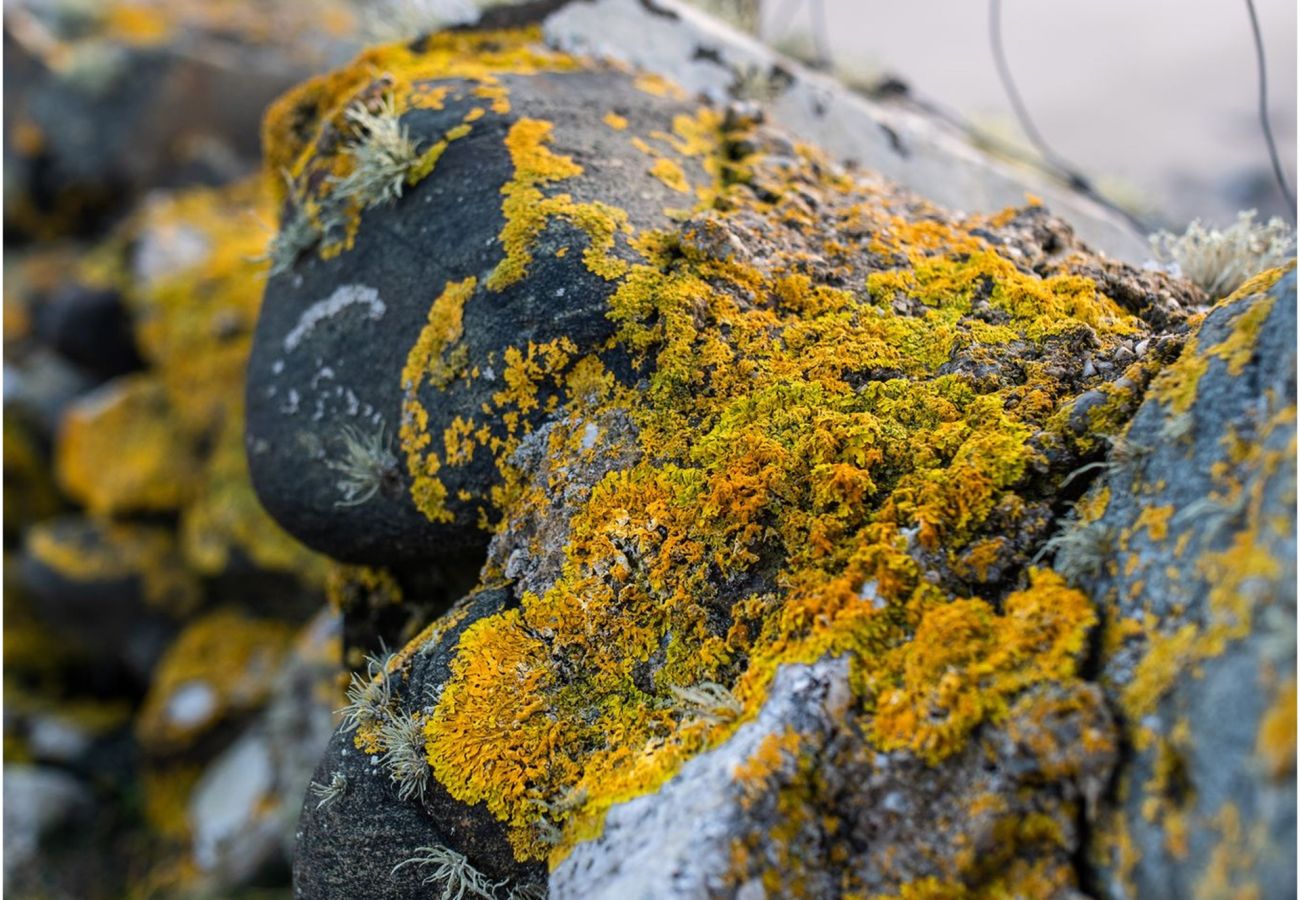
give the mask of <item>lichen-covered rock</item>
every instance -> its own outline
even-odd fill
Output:
[[[1296,605],[1296,290],[1294,269],[1258,277],[1205,315],[1179,360],[1160,374],[1149,396],[1109,454],[1105,475],[1079,505],[1079,521],[1058,540],[1057,568],[1073,574],[1099,606],[1105,624],[1099,650],[1100,682],[1123,725],[1126,751],[1115,794],[1093,836],[1094,882],[1114,897],[1224,896],[1241,892],[1283,897],[1295,887]]]
[[[69,840],[42,847],[34,876],[13,888],[44,896],[172,895],[200,889],[224,896],[259,874],[283,881],[301,799],[341,699],[335,677],[341,654],[337,639],[315,628],[303,638],[318,641],[311,684],[278,688],[291,635],[323,605],[329,563],[286,535],[258,504],[249,480],[242,438],[244,370],[264,279],[271,193],[259,179],[216,189],[155,196],[95,246],[33,250],[7,269],[20,276],[6,286],[5,481],[15,489],[6,496],[5,760],[59,765],[84,777],[96,803],[96,815]],[[258,791],[249,818],[209,813],[212,799],[236,796],[229,781],[209,772],[231,745],[266,747],[272,773],[266,791]],[[113,297],[101,358],[67,332],[86,327],[85,310],[51,313],[76,296]],[[137,358],[131,372],[102,382],[123,343],[118,316],[124,316]],[[224,771],[238,782],[248,773],[234,765]],[[305,649],[284,665],[295,670]],[[247,839],[229,841],[231,826]]]
[[[616,327],[606,314],[608,298],[635,256],[631,235],[669,226],[672,208],[688,209],[717,177],[715,114],[640,88],[633,77],[551,52],[520,34],[473,37],[445,33],[431,38],[421,53],[397,46],[374,51],[343,72],[306,85],[279,101],[267,121],[269,166],[283,165],[292,173],[291,194],[277,246],[285,271],[270,278],[249,369],[248,444],[252,475],[263,503],[287,529],[309,545],[342,559],[376,563],[429,559],[483,546],[480,521],[492,518],[503,484],[494,461],[558,407],[574,362],[585,356],[625,371],[626,353],[608,345]],[[377,166],[366,155],[383,127],[406,136],[405,159],[382,184],[367,185]],[[489,422],[473,423],[484,406],[495,412]],[[372,83],[374,69],[389,75]],[[367,103],[380,113],[368,120]]]
[[[415,871],[454,894],[463,884],[499,897],[531,890],[545,862],[553,890],[568,896],[755,894],[1067,893],[1081,889],[1076,862],[1119,751],[1111,708],[1083,672],[1099,611],[1086,595],[1034,563],[1077,492],[1077,470],[1102,456],[1186,338],[1195,288],[1095,257],[1040,206],[971,218],[949,214],[873,176],[847,173],[763,124],[754,108],[695,106],[661,78],[585,73],[591,63],[546,55],[543,64],[467,88],[465,66],[537,53],[527,33],[441,36],[409,47],[384,48],[283,100],[268,121],[272,165],[292,160],[279,246],[295,250],[269,286],[249,376],[250,456],[258,491],[289,528],[324,549],[366,559],[440,559],[489,544],[477,591],[352,685],[344,721],[315,777],[326,795],[305,805],[296,887],[306,897],[345,896],[362,882],[393,897],[415,890]],[[377,439],[351,433],[347,390],[397,431]],[[476,160],[499,160],[485,191],[449,162],[472,145]],[[330,462],[330,436],[347,456],[381,461],[367,484]],[[430,198],[455,186],[469,203],[426,212]],[[289,359],[309,343],[285,407]],[[483,94],[509,112],[467,112]],[[342,389],[309,388],[326,368]],[[380,167],[400,157],[436,164]],[[291,441],[288,427],[322,434]]]
[[[280,622],[255,620],[230,611],[217,611],[194,620],[171,645],[158,666],[136,724],[137,736],[144,751],[163,754],[186,748],[223,720],[244,715],[260,707],[269,696],[290,638],[288,629]]]
[[[503,826],[484,808],[463,806],[430,776],[424,755],[421,713],[430,688],[446,680],[455,640],[473,623],[500,612],[511,601],[508,592],[485,590],[466,599],[396,656],[370,665],[368,677],[354,676],[345,711],[345,727],[335,733],[319,763],[302,807],[294,866],[295,894],[304,897],[346,897],[368,892],[395,898],[427,897],[427,881],[440,864],[437,860],[425,865],[415,861],[438,848],[473,848],[471,866],[482,878],[505,889],[520,890],[545,883],[544,868],[536,863],[521,865],[514,858]],[[410,666],[409,677],[401,677],[405,664]]]

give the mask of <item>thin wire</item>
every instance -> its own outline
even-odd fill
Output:
[[[809,0],[809,8],[810,28],[819,67],[826,71],[830,71],[832,64],[832,55],[830,47],[829,30],[826,19],[825,0]]]
[[[1135,227],[1145,232],[1150,230],[1139,217],[1101,194],[1078,168],[1055,152],[1039,132],[1017,87],[1008,63],[1002,37],[1001,0],[990,0],[988,22],[990,47],[1001,83],[1022,130],[1045,162],[1074,189],[1124,217]],[[971,134],[979,134],[971,127]]]
[[[1008,64],[1002,38],[1001,11],[1001,0],[989,0],[989,38],[996,68],[1004,90],[1022,129],[1030,141],[1045,160],[1065,174],[1082,190],[1090,189],[1089,181],[1078,172],[1077,168],[1054,152],[1038,130],[1018,90]]]
[[[1260,123],[1265,138],[1277,184],[1294,220],[1297,213],[1295,196],[1288,185],[1269,122],[1267,103],[1267,78],[1264,46],[1258,16],[1253,0],[1245,0],[1251,24],[1258,70],[1258,98]]]

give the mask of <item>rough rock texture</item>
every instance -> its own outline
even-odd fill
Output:
[[[1097,257],[1038,205],[987,216],[952,215],[874,176],[848,173],[764,124],[757,107],[697,105],[663,78],[603,71],[545,48],[526,32],[449,34],[378,50],[280,100],[266,121],[270,165],[288,172],[276,262],[250,367],[248,447],[256,485],[277,518],[319,547],[367,563],[485,559],[477,588],[442,618],[358,676],[303,813],[295,883],[300,896],[407,895],[422,885],[499,897],[534,894],[545,864],[557,896],[1068,894],[1096,889],[1081,861],[1123,750],[1115,703],[1092,678],[1100,605],[1037,561],[1147,393],[1191,338],[1201,295],[1193,286]],[[356,432],[362,413],[385,431]],[[391,592],[374,573],[369,597]]]
[[[4,771],[4,878],[11,886],[22,881],[23,870],[33,865],[41,838],[49,832],[68,825],[75,817],[93,815],[93,799],[84,786],[71,776],[56,769],[24,765],[5,765]]]
[[[1296,529],[1296,277],[1293,271],[1253,281],[1207,314],[1180,360],[1160,374],[1149,397],[1111,451],[1105,475],[1080,505],[1082,522],[1062,540],[1056,568],[1073,572],[1103,611],[1099,680],[1124,724],[1126,758],[1112,803],[1093,838],[1096,886],[1112,896],[1171,897],[1257,892],[1258,896],[1284,896],[1295,888]]]

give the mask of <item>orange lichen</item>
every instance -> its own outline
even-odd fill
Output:
[[[655,788],[686,758],[721,739],[735,726],[675,716],[666,687],[710,681],[729,682],[748,713],[755,711],[778,664],[848,652],[876,741],[937,760],[959,748],[970,729],[1005,715],[1009,699],[1038,681],[1068,681],[1095,615],[1084,597],[1047,572],[1008,599],[1001,615],[983,598],[949,600],[922,577],[902,531],[913,528],[921,546],[961,553],[1025,476],[1037,453],[1028,439],[1067,401],[1040,375],[1041,400],[1016,387],[982,395],[961,377],[935,373],[967,339],[959,328],[982,281],[993,281],[992,303],[1009,316],[1008,333],[1020,340],[1043,340],[1084,325],[1112,340],[1139,327],[1083,278],[1028,276],[956,226],[914,228],[892,220],[887,237],[912,267],[870,276],[867,295],[821,286],[796,273],[773,276],[704,255],[667,235],[640,235],[633,244],[649,259],[623,275],[610,302],[620,345],[654,371],[640,400],[618,399],[634,414],[648,459],[605,478],[573,517],[563,576],[545,596],[526,595],[519,609],[480,621],[463,639],[441,701],[426,724],[427,751],[438,778],[459,800],[481,802],[510,826],[517,854],[560,858],[571,841],[595,832],[608,805]],[[712,632],[704,610],[719,581],[776,552],[786,560],[778,579],[781,603],[756,597],[727,633]],[[538,801],[578,789],[589,799],[568,817],[564,843],[549,851],[532,830]],[[506,354],[513,382],[497,399],[520,411],[537,407],[531,349]],[[636,685],[634,668],[662,652],[655,694]],[[920,300],[919,316],[885,315],[894,291]],[[877,367],[901,376],[853,386],[850,372]],[[961,665],[927,664],[926,648],[961,655]],[[565,659],[566,680],[553,680],[555,658]],[[528,493],[501,491],[497,497],[528,503]],[[961,618],[956,641],[945,616]],[[933,255],[951,244],[963,255]],[[928,717],[955,707],[939,725]],[[508,432],[521,420],[501,418]]]
[[[690,183],[680,165],[667,158],[659,158],[649,169],[650,174],[670,188],[681,193],[689,193],[691,189]]]
[[[1285,267],[1269,270],[1250,279],[1228,297],[1216,304],[1216,309],[1237,307],[1246,313],[1237,317],[1229,334],[1223,341],[1211,347],[1202,348],[1196,336],[1187,342],[1179,359],[1160,374],[1152,385],[1152,395],[1168,404],[1172,413],[1176,415],[1188,412],[1195,400],[1200,379],[1208,370],[1210,358],[1219,358],[1228,364],[1229,374],[1237,375],[1251,357],[1259,330],[1272,306],[1271,298],[1256,299],[1257,295],[1265,293],[1287,272],[1294,270],[1294,262]]]
[[[1288,679],[1278,691],[1273,702],[1260,722],[1256,743],[1256,752],[1263,761],[1270,777],[1280,780],[1295,772],[1297,728],[1297,680],[1293,677]]]
[[[935,763],[961,746],[967,733],[984,720],[1000,720],[1007,712],[1009,698],[1036,682],[1067,680],[1074,675],[1077,660],[1096,615],[1085,595],[1069,588],[1055,573],[1037,571],[1030,589],[1009,596],[999,617],[982,600],[956,601],[932,608],[921,621],[913,640],[894,651],[878,673],[864,675],[865,684],[879,697],[872,735],[882,749],[908,749]]]
[[[465,350],[454,347],[462,335],[464,305],[474,291],[476,280],[473,276],[459,282],[448,283],[430,308],[427,322],[409,353],[402,377],[403,411],[400,436],[407,460],[408,470],[413,480],[412,495],[417,507],[432,521],[450,521],[452,517],[445,507],[447,490],[437,476],[441,464],[436,451],[425,452],[433,440],[428,429],[428,413],[417,395],[426,382],[443,389],[465,366]]]
[[[453,799],[483,806],[505,825],[518,858],[561,860],[574,842],[597,834],[609,806],[657,789],[694,755],[721,742],[758,711],[780,665],[849,657],[855,726],[876,746],[938,763],[965,748],[977,728],[1004,720],[1043,685],[1077,686],[1076,667],[1096,615],[1086,597],[1049,572],[1028,570],[1025,546],[1043,526],[1029,521],[1066,475],[1083,440],[1067,432],[1072,403],[1088,389],[1108,395],[1088,424],[1100,435],[1118,433],[1142,393],[1083,372],[1082,347],[1102,358],[1147,329],[1087,278],[1047,263],[1032,266],[987,230],[1012,227],[1021,212],[960,220],[837,171],[805,146],[795,149],[799,164],[764,168],[711,109],[627,140],[647,153],[646,171],[678,192],[692,188],[679,159],[710,177],[676,231],[633,233],[626,212],[584,197],[581,158],[551,150],[553,124],[526,116],[510,122],[505,139],[514,174],[502,187],[501,259],[486,278],[444,284],[403,370],[402,444],[417,506],[434,520],[451,521],[440,472],[489,454],[498,478],[457,492],[460,503],[479,502],[484,525],[548,512],[545,488],[559,491],[568,468],[590,460],[582,426],[615,411],[632,422],[638,454],[574,501],[558,577],[505,611],[479,619],[461,633],[445,686],[423,723],[428,764]],[[482,71],[469,75],[461,38],[434,38],[423,48],[373,51],[369,61],[307,87],[268,117],[272,151],[299,185],[347,174],[328,138],[348,102],[393,95],[400,110],[419,78],[469,77],[497,115],[509,106],[507,90]],[[524,281],[537,253],[566,258],[612,284],[607,313],[616,335],[593,353],[569,341],[523,342],[470,361],[461,347],[465,305]],[[477,409],[456,411],[439,435],[429,431],[438,391],[481,376],[500,380]],[[550,484],[533,485],[509,460],[543,415],[553,427],[545,445]],[[734,697],[739,718],[698,716],[678,702],[679,690],[708,682]],[[998,832],[1009,845],[1064,844],[1059,822],[1033,816]],[[1004,884],[1043,890],[1069,883],[1068,868],[1016,861]],[[608,351],[630,359],[634,378],[618,381],[601,360]],[[578,230],[581,239],[552,250],[554,220]],[[783,763],[767,747],[743,776]],[[1080,512],[1096,519],[1107,504],[1095,494]],[[640,77],[636,87],[663,96],[667,83]],[[356,745],[374,753],[377,736],[359,727]],[[787,798],[790,829],[799,828],[797,791]],[[1088,733],[1090,751],[1112,752],[1103,735]],[[801,877],[795,869],[772,883],[793,889]],[[770,226],[771,235],[743,232],[751,220]],[[627,120],[611,112],[605,124],[622,131]],[[1045,699],[1025,715],[1058,708]]]

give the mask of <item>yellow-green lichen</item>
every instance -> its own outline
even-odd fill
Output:
[[[995,361],[1012,341],[1045,343],[1082,329],[1112,343],[1143,328],[1082,277],[1028,275],[969,231],[976,223],[922,224],[877,214],[878,240],[905,265],[869,276],[860,292],[815,284],[791,259],[774,274],[702,253],[689,241],[667,234],[638,235],[632,245],[646,258],[619,276],[610,307],[619,345],[653,373],[643,394],[616,387],[607,404],[628,410],[638,425],[644,461],[602,479],[572,519],[562,576],[544,596],[525,594],[521,607],[477,622],[463,634],[443,696],[424,728],[433,773],[458,800],[484,804],[507,825],[519,856],[561,858],[571,842],[597,832],[604,809],[661,785],[685,759],[726,737],[735,723],[693,720],[674,706],[672,689],[711,681],[727,685],[751,715],[778,664],[849,653],[866,727],[884,749],[908,748],[935,762],[954,752],[977,725],[1004,717],[1009,700],[1037,682],[1069,682],[1094,614],[1086,599],[1049,573],[1038,573],[997,612],[986,598],[952,598],[925,577],[908,542],[958,558],[980,541],[995,509],[1015,510],[1017,488],[1040,458],[1033,440],[1071,397],[1044,365],[1029,364],[1027,382],[982,388],[960,376],[936,371],[961,350],[985,352]],[[706,613],[723,580],[773,557],[783,560],[773,589],[735,602],[729,626],[719,629]],[[495,406],[525,412],[537,405],[531,348],[506,353],[508,378]],[[587,800],[565,816],[563,842],[552,849],[537,832],[539,802],[576,792]],[[976,294],[985,283],[1004,324],[993,330],[967,327]],[[649,692],[635,674],[651,658],[660,659]],[[508,503],[537,502],[518,488],[496,493]],[[523,133],[534,151],[546,129],[539,123]],[[462,423],[445,443],[461,447],[470,430]],[[920,304],[913,315],[890,311],[902,300]],[[863,369],[897,374],[859,382]],[[828,175],[828,193],[853,189]],[[734,190],[725,202],[751,203]]]

